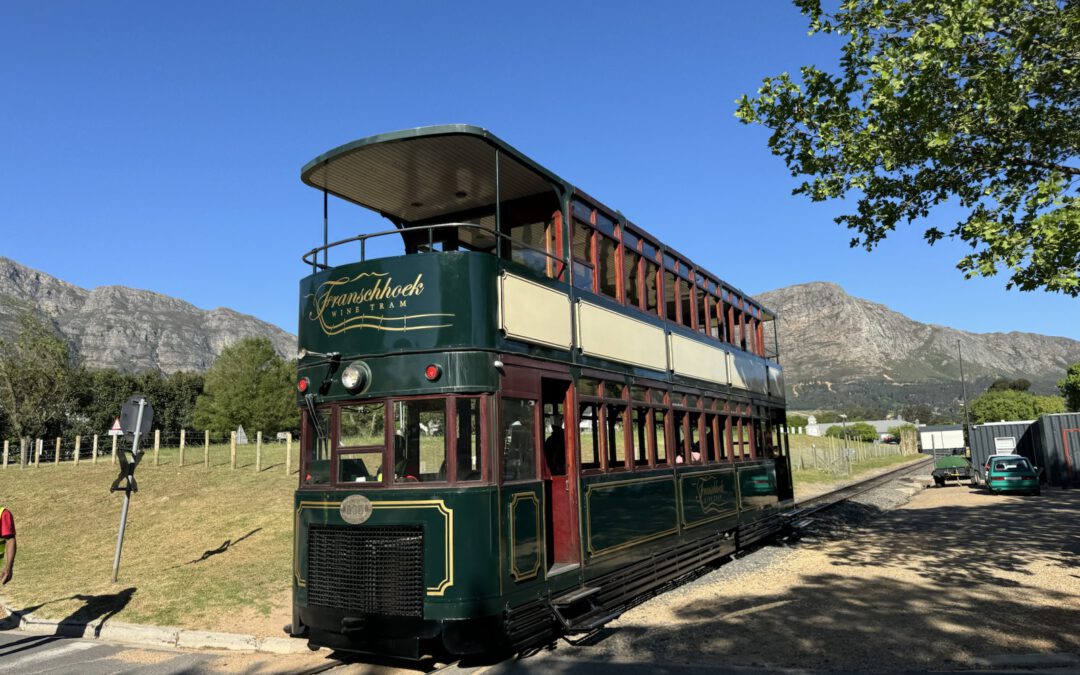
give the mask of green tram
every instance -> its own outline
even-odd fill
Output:
[[[785,405],[773,313],[483,129],[453,124],[368,137],[331,150],[303,167],[301,180],[324,193],[324,244],[303,256],[313,272],[300,283],[298,400],[303,410],[301,482],[295,496],[292,636],[306,636],[312,646],[413,657],[429,654],[464,654],[531,645],[565,632],[588,631],[613,618],[636,597],[778,530],[793,493],[784,423]],[[326,205],[329,194],[375,211],[394,225],[389,230],[327,243]]]

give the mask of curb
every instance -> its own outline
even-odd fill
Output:
[[[86,622],[41,619],[29,614],[24,614],[8,605],[6,601],[0,600],[0,607],[10,615],[0,621],[0,630],[16,629],[31,634],[44,634],[75,638],[94,639],[153,647],[162,647],[195,650],[219,650],[252,653],[264,653],[280,655],[311,653],[305,640],[293,638],[271,637],[260,638],[252,635],[184,629],[180,628],[97,620]],[[319,649],[328,654],[329,650]]]

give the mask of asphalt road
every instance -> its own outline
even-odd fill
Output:
[[[17,673],[24,675],[43,673],[78,673],[88,675],[120,673],[136,673],[160,675],[199,672],[207,672],[210,663],[216,655],[172,652],[154,652],[91,640],[74,639],[47,635],[30,635],[20,632],[2,632],[0,636],[0,674]]]

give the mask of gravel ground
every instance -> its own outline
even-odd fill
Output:
[[[1080,491],[1047,490],[1041,497],[995,497],[965,486],[920,490],[906,480],[873,490],[817,519],[801,539],[763,547],[627,612],[595,638],[575,647],[564,642],[525,661],[533,672],[548,659],[664,665],[827,669],[832,670],[949,670],[969,667],[970,658],[1007,654],[1080,652]]]

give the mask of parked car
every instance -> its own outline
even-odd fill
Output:
[[[1040,495],[1039,473],[1026,458],[1014,455],[1003,457],[997,457],[991,462],[987,476],[987,486],[992,493],[1017,492],[1029,492],[1035,495]]]
[[[993,454],[987,457],[982,467],[980,478],[985,485],[988,479],[988,475],[992,462],[993,462],[999,459],[1009,459],[1019,457],[1019,455],[1012,453],[1001,453],[997,454]]]

